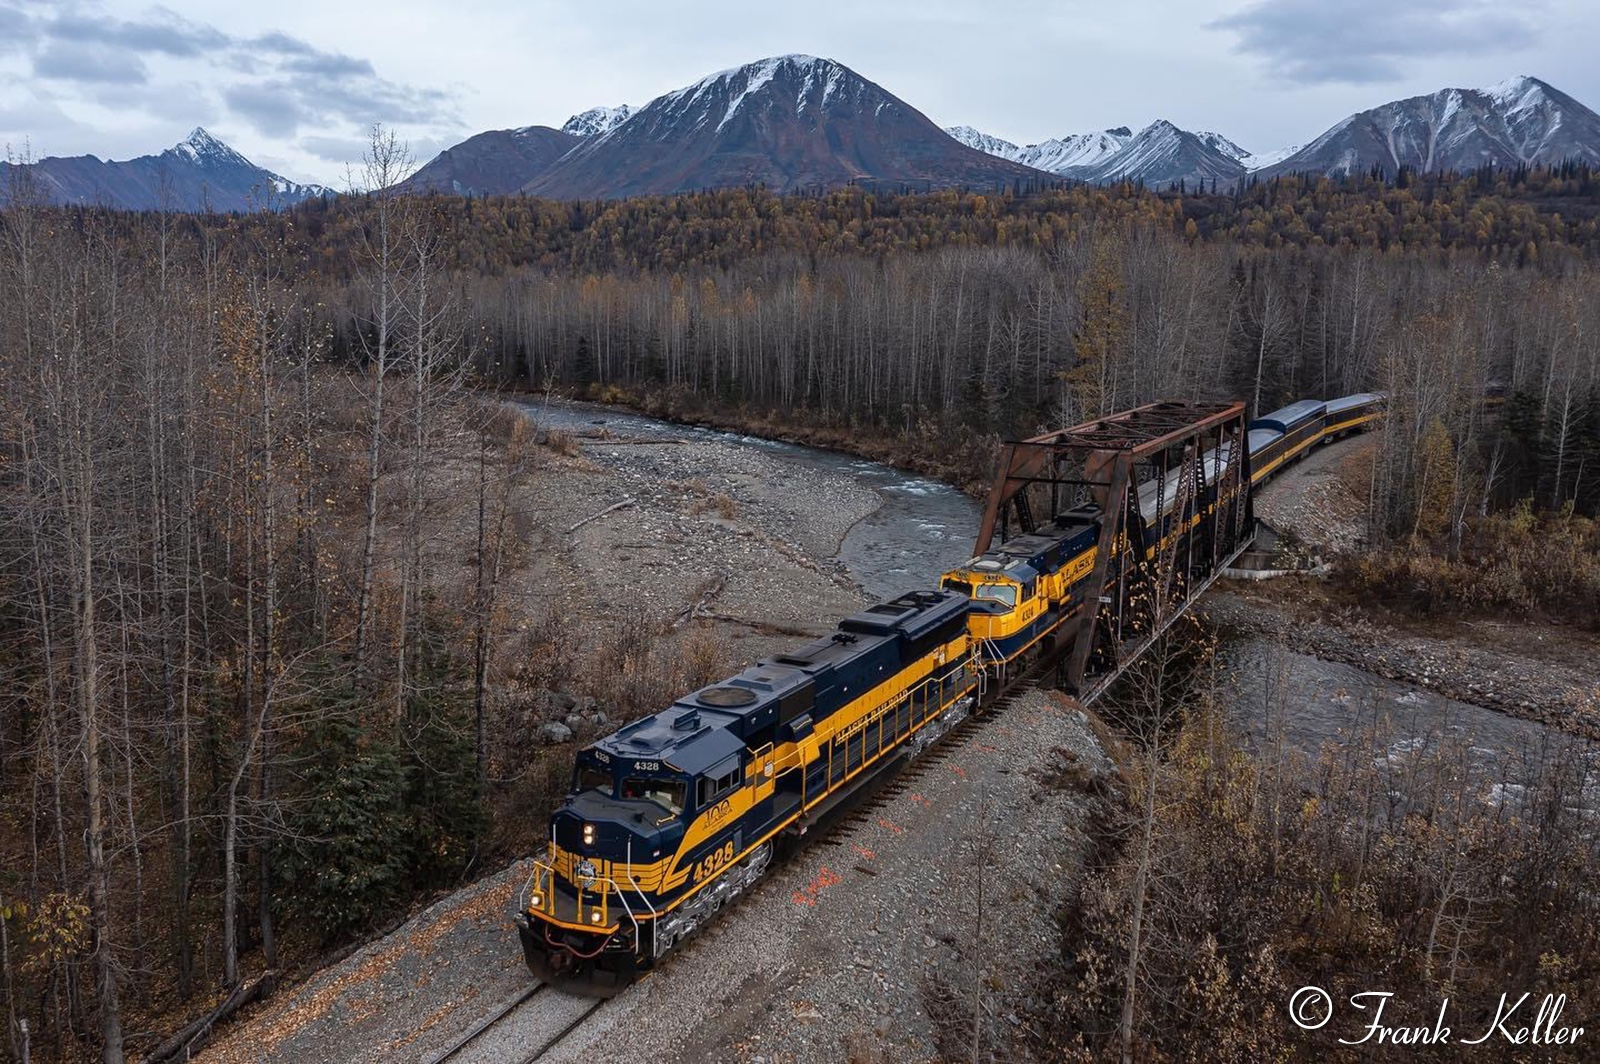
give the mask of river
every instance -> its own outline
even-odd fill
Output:
[[[718,430],[674,424],[607,407],[565,403],[529,403],[530,409],[541,426],[577,434],[593,434],[603,430],[613,437],[670,440],[716,439],[762,449],[785,464],[791,465],[799,482],[812,469],[842,474],[873,490],[881,500],[878,508],[849,529],[836,556],[852,578],[873,598],[889,598],[909,590],[937,587],[943,573],[969,559],[981,514],[981,505],[946,484],[904,473],[884,464],[829,451]]]

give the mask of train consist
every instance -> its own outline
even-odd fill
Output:
[[[1000,691],[1031,661],[1049,654],[1061,639],[1096,561],[1099,508],[1091,501],[1063,511],[1029,534],[1011,538],[945,575],[939,589],[909,592],[843,620],[829,636],[757,664],[593,743],[577,755],[571,794],[551,818],[549,844],[522,893],[518,926],[526,963],[539,979],[578,991],[608,996],[629,984],[750,886],[769,868],[779,847],[795,840],[866,781],[923,749]],[[1384,396],[1365,393],[1328,401],[1302,400],[1249,423],[1247,469],[1256,484],[1321,442],[1364,428],[1383,413]],[[1205,493],[1174,514],[1175,494],[1163,484],[1141,483],[1137,503],[1146,526],[1156,531],[1149,552],[1190,535],[1219,505],[1218,486],[1234,458],[1225,444],[1202,455]]]

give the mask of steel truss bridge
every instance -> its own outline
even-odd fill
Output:
[[[1077,583],[1059,641],[1058,680],[1068,693],[1086,703],[1094,699],[1177,619],[1254,540],[1255,526],[1245,404],[1159,402],[1006,445],[980,527],[975,553],[982,555],[994,541],[1035,532],[1041,522],[1087,502],[1098,506],[1096,553],[1090,577]]]

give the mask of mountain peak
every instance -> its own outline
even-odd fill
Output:
[[[688,86],[658,97],[638,113],[651,116],[652,128],[663,128],[663,118],[693,113],[697,122],[715,119],[714,129],[718,131],[732,123],[752,97],[760,107],[782,96],[784,109],[793,107],[798,114],[813,106],[820,113],[829,113],[839,104],[856,104],[875,93],[880,108],[893,98],[835,60],[800,54],[791,54],[766,58],[711,74]]]
[[[986,155],[954,141],[914,108],[835,60],[802,54],[773,56],[717,72],[654,99],[604,135],[587,138],[545,172],[523,187],[529,194],[564,198],[667,194],[690,189],[759,184],[778,191],[881,182],[914,186],[999,185],[1040,178],[1038,171]]]
[[[102,160],[94,156],[48,157],[30,164],[51,202],[62,204],[96,204],[119,209],[240,212],[281,207],[330,193],[319,186],[299,184],[256,165],[201,127],[195,127],[183,140],[161,152],[125,160]],[[8,165],[0,161],[0,171]]]
[[[748,72],[769,78],[784,66],[791,66],[799,70],[807,70],[815,67],[834,68],[842,66],[835,61],[806,54],[792,53],[757,60],[710,75],[701,82],[711,81]]]
[[[582,137],[594,136],[606,133],[636,113],[637,109],[630,105],[625,104],[615,107],[594,107],[572,116],[560,127],[561,131],[570,135]]]
[[[1469,171],[1486,165],[1501,168],[1555,163],[1565,159],[1600,162],[1600,115],[1536,77],[1520,75],[1482,89],[1441,89],[1431,94],[1393,101],[1358,113],[1336,124],[1300,151],[1269,167],[1271,172],[1319,173],[1334,176],[1380,168],[1391,175],[1404,167],[1420,172]]]
[[[236,165],[251,166],[248,160],[201,126],[196,126],[185,139],[179,142],[172,150],[199,165]]]
[[[970,126],[961,125],[945,128],[945,132],[964,145],[997,157],[1017,161],[1018,155],[1023,149],[1011,142],[985,133]]]
[[[1212,131],[1196,131],[1195,134],[1202,142],[1228,156],[1242,162],[1247,159],[1254,157],[1254,153],[1248,151],[1229,138],[1219,133]]]
[[[961,143],[994,156],[1058,175],[1075,176],[1086,168],[1099,163],[1123,148],[1133,139],[1133,133],[1125,126],[1097,132],[1073,134],[1020,146],[967,126],[954,126],[944,130]]]
[[[1481,90],[1479,90],[1508,112],[1535,105],[1548,98],[1549,85],[1536,78],[1526,75],[1517,75]]]

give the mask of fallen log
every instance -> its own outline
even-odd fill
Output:
[[[253,980],[241,983],[213,1010],[183,1028],[159,1045],[143,1058],[143,1064],[161,1064],[174,1060],[188,1060],[210,1035],[215,1026],[246,1006],[271,993],[280,974],[275,970],[269,970]]]
[[[714,583],[703,592],[698,600],[680,611],[669,626],[668,630],[673,631],[689,620],[707,617],[706,609],[724,589],[727,582],[727,574],[719,574]]]
[[[629,497],[577,522],[566,530],[567,534],[572,534],[585,525],[621,508],[635,505],[636,500]]]

